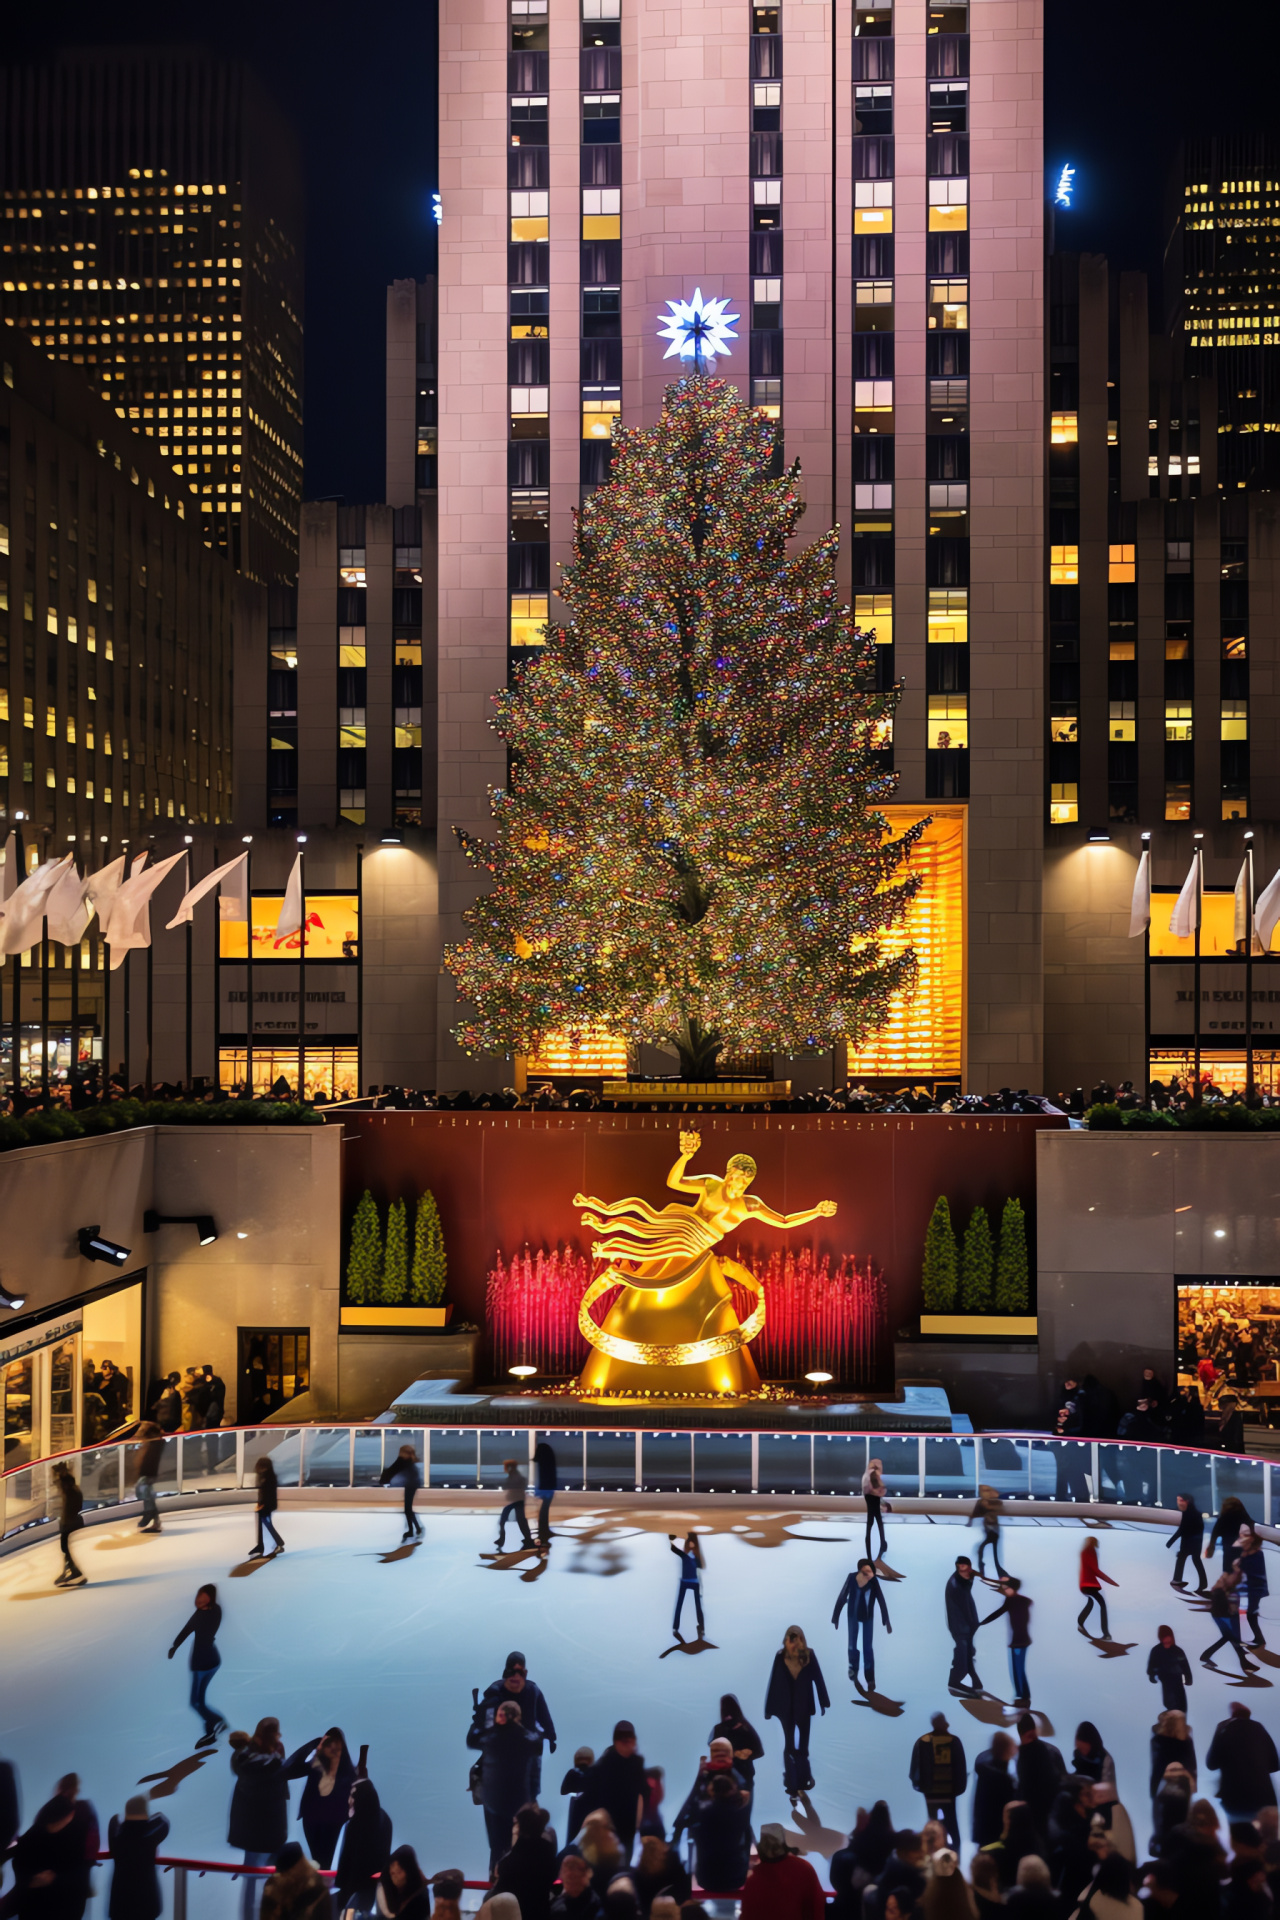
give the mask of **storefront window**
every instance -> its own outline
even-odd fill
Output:
[[[99,1443],[138,1414],[142,1357],[143,1285],[138,1278],[96,1298],[58,1313],[0,1340],[0,1410],[3,1416],[5,1469],[17,1468],[39,1458]]]
[[[305,1051],[304,1066],[306,1094],[309,1099],[335,1100],[357,1098],[359,1094],[358,1050],[354,1047],[319,1047],[308,1045]],[[281,1079],[293,1092],[297,1082],[298,1051],[296,1046],[255,1046],[253,1058],[253,1093],[264,1098]],[[219,1051],[220,1086],[229,1093],[243,1086],[246,1072],[246,1054],[244,1048],[226,1047]]]
[[[28,1356],[10,1362],[3,1367],[2,1378],[4,1434],[4,1468],[9,1469],[26,1465],[33,1457],[33,1449],[34,1361]]]

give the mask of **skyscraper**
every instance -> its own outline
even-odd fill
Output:
[[[96,49],[5,72],[0,140],[0,312],[49,356],[73,363],[134,430],[153,439],[192,494],[208,541],[252,579],[290,579],[296,571],[298,509],[302,493],[302,195],[294,140],[248,70],[197,52]]]
[[[933,940],[941,999],[881,1064],[884,1072],[965,1073],[975,1087],[1037,1080],[1041,1058],[1039,891],[1043,812],[1043,254],[1042,49],[1040,0],[980,0],[937,7],[915,0],[837,11],[811,0],[660,7],[635,0],[510,0],[507,14],[481,15],[460,0],[442,7],[439,488],[440,900],[444,938],[455,938],[476,883],[446,828],[487,831],[489,789],[506,778],[504,749],[489,729],[490,696],[558,612],[556,567],[569,556],[573,506],[608,477],[611,421],[651,424],[674,369],[657,330],[669,303],[703,291],[740,317],[726,378],[778,423],[778,461],[801,460],[809,538],[839,520],[843,585],[861,623],[876,630],[882,683],[905,682],[892,745],[900,807],[946,824],[956,917],[911,929],[917,945]],[[440,1085],[484,1074],[445,1037],[457,1014],[449,981],[441,989]]]

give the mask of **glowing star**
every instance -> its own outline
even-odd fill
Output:
[[[670,341],[665,358],[677,356],[684,360],[692,360],[699,372],[711,366],[717,354],[728,355],[731,350],[728,343],[738,337],[731,324],[741,316],[726,311],[727,299],[712,299],[705,302],[699,287],[690,301],[667,301],[668,311],[658,328],[659,336]]]
[[[1054,204],[1065,209],[1070,209],[1074,188],[1074,175],[1076,170],[1071,164],[1065,164],[1061,169],[1054,196]]]

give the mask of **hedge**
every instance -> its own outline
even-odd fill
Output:
[[[1241,1132],[1280,1131],[1280,1108],[1249,1109],[1239,1104],[1206,1105],[1175,1113],[1158,1110],[1137,1109],[1125,1110],[1112,1103],[1091,1106],[1084,1117],[1088,1130]]]
[[[312,1108],[282,1102],[229,1100],[213,1103],[122,1100],[76,1112],[62,1108],[34,1111],[22,1117],[0,1116],[0,1152],[148,1126],[297,1125],[320,1125],[324,1118]]]

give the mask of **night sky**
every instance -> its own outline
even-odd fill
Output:
[[[306,495],[377,501],[383,490],[383,334],[386,286],[392,278],[424,275],[435,262],[429,195],[435,183],[435,0],[362,7],[292,0],[225,0],[203,12],[204,42],[219,54],[249,58],[299,133],[308,193],[305,429]],[[1068,160],[1077,166],[1077,208],[1057,222],[1059,248],[1105,251],[1117,265],[1147,268],[1159,285],[1164,179],[1179,139],[1186,135],[1276,128],[1280,30],[1276,5],[1252,0],[1230,7],[1189,0],[1046,0],[1046,159],[1052,171]],[[58,44],[189,44],[191,12],[142,0],[118,0],[110,7],[64,0],[56,7],[26,7],[8,16],[6,58],[16,61],[43,56]]]

